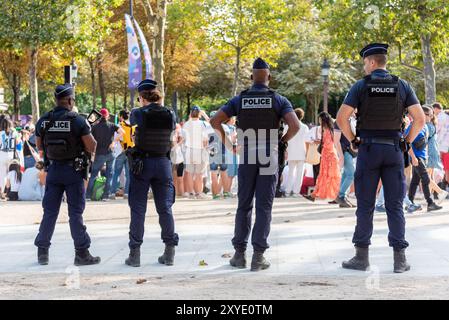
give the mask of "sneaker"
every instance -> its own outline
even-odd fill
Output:
[[[299,198],[302,196],[299,194],[294,193],[289,197],[295,198]]]
[[[110,200],[116,200],[116,195],[114,194],[110,194],[109,197]]]
[[[228,198],[232,198],[235,196],[230,192],[225,192],[224,191],[223,196],[226,200]]]
[[[448,192],[443,190],[442,193],[438,194],[437,196],[436,203],[439,205],[443,203],[447,198],[449,194]]]
[[[204,200],[208,198],[206,194],[202,193],[199,193],[195,195],[195,198],[199,200]]]
[[[189,198],[190,194],[188,192],[184,192],[183,197],[185,198]]]
[[[212,199],[215,200],[219,200],[221,198],[220,194],[216,194],[212,196]]]
[[[430,203],[432,204],[429,204],[427,208],[427,212],[435,211],[443,209],[442,208],[442,207],[434,203]]]
[[[376,205],[375,207],[375,211],[378,212],[386,212],[386,209],[384,205]]]
[[[335,200],[336,203],[340,205],[338,206],[341,208],[350,208],[353,206],[345,199],[347,198],[343,198],[337,197]]]
[[[124,200],[128,199],[128,194],[124,194],[123,197],[123,199],[126,199]]]
[[[205,194],[209,193],[210,189],[208,187],[204,186],[203,189],[203,193]]]
[[[196,199],[195,194],[193,193],[189,193],[188,195],[188,199]]]
[[[102,200],[100,201],[104,202],[108,202],[111,200],[108,198],[102,198]]]
[[[303,197],[312,202],[315,202],[315,198],[313,196],[309,195],[303,195]]]
[[[421,211],[422,210],[422,206],[418,204],[419,205],[415,204],[411,204],[411,205],[407,207],[407,213],[413,214],[413,213],[417,211]]]

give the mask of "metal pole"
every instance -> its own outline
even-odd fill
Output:
[[[328,84],[329,84],[328,80],[328,76],[325,76],[324,79],[324,89],[323,106],[323,110],[324,112],[328,112]]]
[[[134,103],[135,91],[134,89],[130,89],[130,109],[133,109],[134,107]],[[133,19],[133,0],[130,0],[129,3],[130,8],[130,12],[131,20]]]

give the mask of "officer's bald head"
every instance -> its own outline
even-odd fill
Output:
[[[270,70],[268,69],[253,69],[252,73],[251,78],[252,79],[254,84],[261,84],[268,85],[271,78]]]

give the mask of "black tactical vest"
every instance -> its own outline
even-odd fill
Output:
[[[386,78],[374,78],[370,75],[365,77],[365,85],[363,89],[361,101],[357,113],[358,119],[357,128],[361,130],[402,130],[403,120],[405,110],[404,105],[399,92],[399,78],[392,75]]]
[[[265,136],[268,140],[270,136],[269,130],[280,129],[280,118],[275,111],[275,92],[270,89],[266,91],[246,90],[241,93],[240,111],[237,117],[237,124],[238,128],[244,131],[251,129],[255,132],[258,141],[259,139],[259,135],[262,131],[259,129],[265,130]]]
[[[77,116],[75,112],[66,111],[59,116],[55,116],[53,110],[44,116],[46,120],[43,123],[42,133],[46,156],[49,160],[66,161],[73,160],[81,155],[83,149],[82,144],[81,137],[76,135],[73,127],[74,123],[73,123]]]
[[[135,138],[135,144],[138,149],[149,154],[151,156],[164,156],[168,155],[171,149],[171,135],[174,129],[172,114],[169,109],[163,106],[154,106],[156,107],[142,109],[143,121],[143,127],[137,126]]]

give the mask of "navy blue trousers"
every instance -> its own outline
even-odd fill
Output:
[[[49,248],[51,244],[51,239],[53,235],[61,204],[64,192],[66,192],[68,208],[69,222],[71,233],[74,243],[75,249],[86,249],[90,247],[91,240],[84,225],[82,215],[85,208],[85,192],[83,176],[81,172],[76,172],[74,168],[66,164],[58,164],[56,163],[49,166],[46,180],[45,193],[42,203],[44,214],[40,225],[39,232],[35,240],[35,246],[42,248]]]
[[[263,252],[270,247],[266,241],[269,235],[272,216],[272,207],[276,189],[277,179],[278,174],[270,175],[263,175],[259,174],[260,166],[257,164],[240,164],[238,170],[238,206],[235,221],[235,232],[232,241],[234,248],[238,251],[242,251],[246,250],[250,232],[251,232],[252,214],[255,195],[256,218],[252,233],[252,244],[255,251]]]
[[[130,249],[139,248],[143,242],[145,218],[147,209],[148,193],[150,185],[153,193],[156,210],[159,216],[159,223],[161,227],[161,238],[165,244],[174,246],[178,245],[179,238],[175,231],[174,218],[172,212],[172,208],[175,198],[175,193],[172,174],[172,168],[170,160],[166,157],[160,157],[156,158],[145,158],[143,172],[137,176],[130,172],[130,181],[128,202],[131,209],[131,219],[129,237],[129,245]]]
[[[404,159],[403,154],[398,145],[394,146],[379,144],[364,144],[359,147],[355,177],[355,189],[357,200],[357,223],[353,239],[353,243],[358,247],[367,248],[371,243],[371,239],[373,231],[373,214],[375,206],[376,193],[380,178],[384,188],[385,202],[389,231],[388,237],[389,245],[396,250],[398,250],[408,247],[408,243],[405,239],[405,221],[403,209],[403,202],[406,191],[406,184],[404,172]]]

